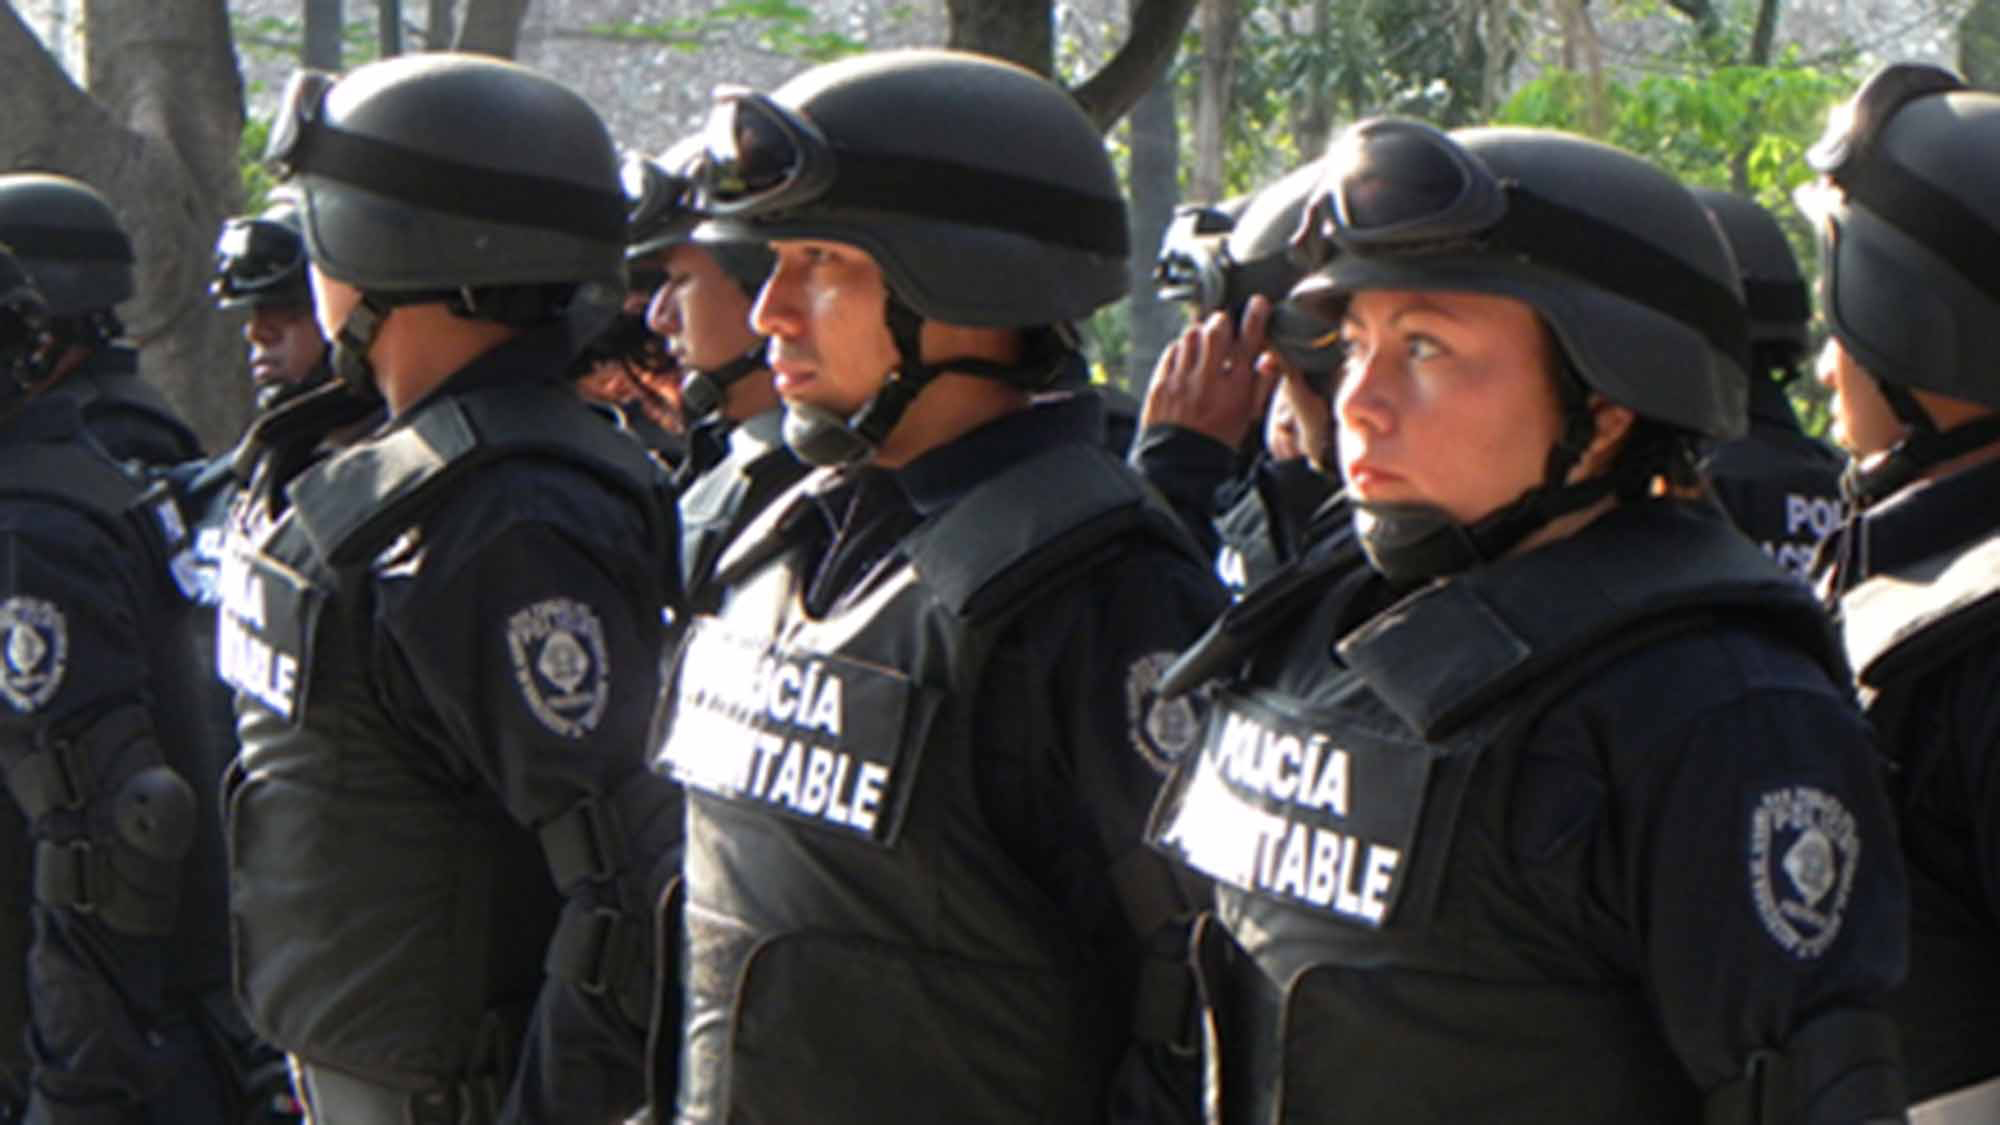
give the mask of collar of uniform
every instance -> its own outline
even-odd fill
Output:
[[[1896,570],[1957,548],[1989,534],[2000,522],[2000,513],[1991,500],[2000,488],[2000,461],[1977,465],[1940,479],[1915,483],[1868,509],[1860,522],[1867,539],[1864,557],[1870,574]]]
[[[558,322],[529,329],[484,353],[448,377],[434,389],[398,415],[398,421],[410,417],[435,401],[510,382],[535,382],[562,377],[577,352],[567,325]]]
[[[980,484],[1045,448],[1069,442],[1093,443],[1103,427],[1103,404],[1096,396],[1080,395],[1039,402],[990,422],[911,461],[896,473],[915,510],[925,518],[948,508]]]
[[[84,433],[80,402],[70,396],[57,394],[42,394],[28,401],[17,414],[10,418],[0,415],[0,444],[24,444],[59,443],[77,438]]]

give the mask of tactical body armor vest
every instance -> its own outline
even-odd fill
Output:
[[[681,555],[683,588],[690,599],[690,613],[715,612],[721,595],[709,586],[714,569],[728,543],[774,498],[806,475],[807,467],[792,454],[782,439],[783,411],[774,409],[746,420],[728,433],[729,453],[708,471],[698,476],[681,495],[678,505],[682,523]]]
[[[171,918],[115,900],[90,902],[91,896],[115,892],[116,881],[51,881],[59,866],[26,859],[30,840],[15,801],[6,802],[0,840],[0,877],[25,893],[30,866],[34,871],[32,894],[51,906],[98,910],[115,929],[168,935],[171,976],[164,989],[169,1009],[196,1015],[228,982],[225,874],[220,827],[219,780],[235,748],[233,729],[216,726],[217,712],[202,705],[215,697],[209,667],[199,659],[203,611],[176,596],[167,578],[170,549],[163,526],[141,495],[141,482],[89,447],[82,433],[87,424],[72,401],[53,397],[29,409],[65,413],[68,432],[50,440],[13,443],[0,434],[0,501],[43,501],[80,513],[125,547],[142,572],[135,577],[151,701],[147,714],[165,763],[190,784],[197,802],[194,842],[182,862],[177,906]],[[0,1030],[20,1028],[28,1021],[20,971],[29,939],[24,893],[9,900],[23,905],[11,913],[0,947],[12,986],[0,990]],[[75,767],[38,764],[70,749],[66,735],[15,770],[16,801],[64,800],[51,788],[33,783],[36,777],[77,776]],[[109,802],[110,793],[81,793],[72,799]]]
[[[1282,629],[1283,647],[1221,686],[1202,752],[1185,759],[1154,810],[1154,843],[1217,880],[1217,909],[1197,933],[1197,960],[1216,1025],[1222,1122],[1232,1125],[1369,1121],[1611,1121],[1684,1125],[1702,1118],[1701,1099],[1663,1040],[1639,982],[1609,964],[1510,857],[1506,818],[1521,742],[1544,711],[1595,670],[1665,635],[1760,614],[1831,655],[1831,640],[1808,594],[1718,521],[1651,504],[1612,512],[1576,536],[1424,588],[1343,635],[1341,574],[1316,583],[1278,581],[1224,615],[1262,616]],[[1260,601],[1317,599],[1288,613]]]
[[[560,902],[540,874],[544,859],[562,887],[581,874],[551,836],[576,818],[564,815],[538,836],[510,820],[491,794],[456,780],[379,699],[372,670],[374,566],[458,489],[501,460],[542,459],[582,469],[632,501],[660,535],[649,460],[637,444],[615,439],[564,386],[515,383],[430,399],[381,436],[358,441],[299,473],[289,484],[290,508],[262,526],[250,517],[279,483],[260,472],[224,548],[218,667],[237,689],[243,750],[227,784],[236,980],[247,1013],[261,1034],[303,1059],[413,1096],[411,1113],[439,1111],[452,1121],[485,1121],[495,1113],[548,957],[567,947],[555,925]]]
[[[1962,547],[1859,582],[1840,598],[1839,613],[1844,641],[1881,748],[1895,763],[1890,789],[1898,815],[1911,891],[1912,915],[1909,976],[1896,998],[1911,1093],[1918,1101],[1995,1076],[2000,1069],[2000,968],[1993,956],[2000,925],[1989,904],[1990,872],[1981,871],[1979,841],[1985,833],[1983,795],[1966,785],[1967,758],[1994,753],[1992,746],[1963,746],[1948,700],[1936,696],[1937,681],[1958,658],[1990,659],[1991,645],[2000,632],[2000,531]],[[1982,1120],[2000,1111],[2000,1092],[1989,1092]]]
[[[677,1120],[687,1125],[741,1121],[1031,1123],[1098,1122],[1107,1078],[1105,1019],[1122,1043],[1132,1013],[1107,1011],[1070,926],[995,839],[975,785],[973,709],[995,641],[1027,606],[1142,535],[1195,552],[1169,512],[1095,445],[1052,447],[1005,470],[908,534],[891,569],[818,620],[802,610],[811,567],[786,534],[827,476],[811,476],[765,511],[723,557],[721,580],[730,590],[721,616],[699,618],[679,658],[674,708],[660,763],[688,785],[689,843],[685,868],[686,1004]]]

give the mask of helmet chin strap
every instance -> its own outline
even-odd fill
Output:
[[[1435,504],[1356,502],[1354,520],[1359,540],[1372,567],[1397,586],[1410,587],[1494,561],[1555,519],[1585,507],[1618,490],[1625,477],[1614,471],[1571,484],[1566,479],[1595,436],[1595,421],[1580,379],[1566,370],[1556,378],[1564,411],[1562,434],[1548,452],[1542,482],[1508,504],[1473,523],[1463,525]]]
[[[1906,487],[1933,467],[2000,439],[2000,414],[1978,417],[1947,430],[1939,430],[1928,412],[1907,388],[1877,379],[1877,386],[1897,418],[1909,427],[1909,433],[1866,469],[1857,458],[1850,460],[1840,479],[1843,496],[1855,510],[1864,510]]]
[[[363,291],[359,302],[344,321],[330,348],[332,370],[340,382],[353,395],[370,400],[381,397],[374,370],[368,355],[393,307],[374,294]]]
[[[681,389],[682,408],[688,421],[693,422],[717,413],[724,405],[728,388],[752,373],[765,367],[766,338],[758,337],[755,343],[742,354],[717,368],[695,369],[682,381]]]
[[[809,404],[787,404],[783,439],[802,461],[819,467],[858,463],[872,456],[901,419],[915,398],[940,374],[947,370],[1003,380],[1019,376],[1026,368],[973,357],[959,357],[928,364],[921,359],[922,317],[893,292],[886,301],[885,318],[898,355],[898,363],[882,387],[850,417],[844,418],[830,410]]]

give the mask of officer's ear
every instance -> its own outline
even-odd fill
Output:
[[[1591,392],[1587,404],[1593,420],[1592,438],[1569,475],[1571,482],[1601,475],[1609,472],[1638,418],[1632,410],[1613,402],[1598,392]]]

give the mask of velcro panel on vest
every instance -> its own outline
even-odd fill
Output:
[[[338,565],[371,556],[449,493],[449,485],[475,469],[512,456],[543,455],[583,468],[626,494],[645,514],[656,545],[665,542],[650,482],[650,464],[635,443],[612,440],[579,400],[557,388],[512,386],[444,398],[422,408],[403,425],[378,439],[359,444],[299,475],[288,490],[296,510],[295,518],[321,558]]]
[[[1908,1100],[1902,1083],[1898,1042],[1893,1022],[1883,1013],[1839,1009],[1820,1016],[1794,1033],[1782,1050],[1761,1050],[1751,1053],[1742,1076],[1709,1092],[1705,1100],[1702,1125],[1781,1125],[1801,1121],[1900,1121]]]
[[[1872,576],[1849,591],[1841,600],[1841,628],[1849,659],[1862,682],[1876,688],[1899,676],[1927,668],[2000,629],[2000,535],[1992,536],[1964,550],[1929,558],[1899,571]]]
[[[1339,653],[1413,730],[1434,741],[1530,684],[1540,687],[1557,674],[1570,683],[1615,651],[1635,626],[1711,609],[1756,614],[1777,625],[1844,680],[1840,655],[1819,608],[1803,585],[1779,571],[1757,547],[1716,520],[1669,502],[1644,502],[1634,510],[1616,509],[1579,534],[1433,585],[1407,598],[1340,642]],[[1587,666],[1577,662],[1585,654],[1598,659]]]
[[[952,611],[971,618],[981,618],[1008,608],[1121,535],[1140,528],[1178,529],[1178,523],[1154,521],[1148,511],[1149,493],[1120,463],[1093,445],[1070,443],[1050,448],[1013,465],[912,534],[908,542],[912,564],[924,581]]]

